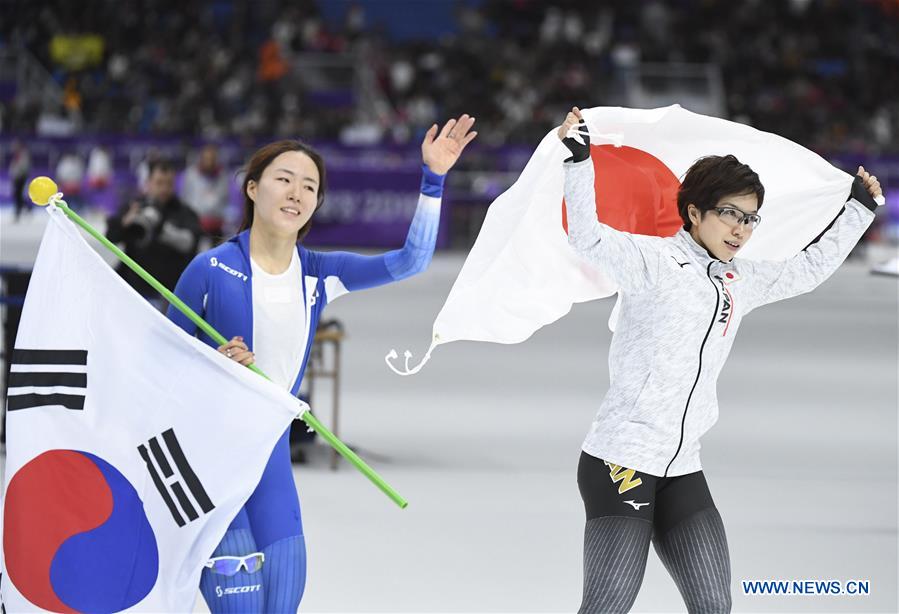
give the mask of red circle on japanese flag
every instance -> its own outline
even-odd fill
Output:
[[[677,211],[677,198],[680,182],[674,174],[661,160],[642,150],[628,146],[616,147],[609,145],[591,145],[590,150],[595,172],[596,213],[601,222],[618,230],[638,234],[661,236],[672,236],[684,225]],[[562,223],[566,233],[568,232],[566,206],[563,198]]]

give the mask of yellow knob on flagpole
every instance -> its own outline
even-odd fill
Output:
[[[58,186],[51,178],[44,176],[40,176],[35,178],[29,183],[28,194],[33,203],[39,206],[45,206],[49,204],[50,198],[58,192]]]

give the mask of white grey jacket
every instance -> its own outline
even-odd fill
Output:
[[[593,163],[589,160],[565,164],[564,195],[568,209],[569,242],[576,252],[611,276],[620,285],[619,319],[609,352],[610,387],[582,447],[588,454],[653,476],[677,476],[701,470],[699,438],[718,420],[716,381],[744,316],[757,307],[813,290],[837,269],[874,219],[874,212],[852,198],[830,229],[817,241],[791,259],[779,262],[756,262],[735,258],[728,263],[715,259],[684,230],[668,238],[623,233],[597,221]]]

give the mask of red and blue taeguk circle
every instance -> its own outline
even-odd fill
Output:
[[[8,577],[22,595],[36,606],[56,612],[111,612],[123,610],[138,603],[151,591],[157,580],[159,561],[156,539],[136,490],[118,470],[106,461],[90,453],[72,450],[50,450],[39,455],[20,468],[9,481],[4,506],[4,526],[3,547]]]

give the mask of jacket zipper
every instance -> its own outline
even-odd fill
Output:
[[[667,466],[663,477],[667,477],[667,472],[679,453],[683,443],[685,422],[686,417],[690,401],[697,385],[701,374],[702,362],[702,354],[705,345],[708,339],[717,317],[720,300],[720,294],[717,287],[711,277],[710,271],[713,262],[710,262],[707,267],[707,276],[716,293],[716,303],[710,324],[699,350],[699,363],[695,380],[687,399],[683,413],[680,432],[680,439],[678,447],[674,455]]]

